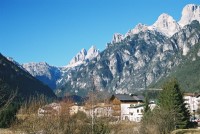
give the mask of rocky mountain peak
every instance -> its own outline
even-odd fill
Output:
[[[122,34],[118,33],[115,33],[113,36],[113,38],[111,42],[112,43],[117,43],[121,42],[124,38]]]
[[[32,62],[30,63],[26,63],[22,64],[23,68],[25,68],[31,75],[36,76],[41,75],[46,72],[47,72],[48,68],[49,70],[50,64],[49,66],[46,62],[42,62],[36,63]],[[48,76],[49,77],[51,77],[49,73]]]
[[[97,57],[99,53],[100,53],[98,49],[94,46],[92,46],[87,52],[86,59],[90,60],[96,57],[96,55]]]
[[[200,22],[200,6],[198,5],[193,4],[189,4],[187,5],[183,8],[182,15],[181,19],[180,19],[179,23],[182,27],[188,24],[189,24],[194,20],[196,20]]]
[[[125,35],[125,37],[135,35],[133,34],[138,34],[139,32],[143,32],[147,30],[148,30],[148,26],[144,24],[140,23],[136,25],[134,29],[128,31]]]
[[[81,48],[80,54],[85,55],[87,54],[87,50],[83,48],[82,50]]]
[[[72,58],[72,59],[68,65],[65,67],[69,67],[69,68],[78,66],[82,64],[86,63],[96,57],[100,53],[98,49],[97,50],[95,46],[91,46],[91,47],[88,51],[84,49],[83,49],[77,54],[76,55],[76,56]]]
[[[57,67],[51,66],[45,62],[41,62],[37,63],[31,62],[33,63],[28,63],[22,64],[23,68],[29,72],[30,74],[43,82],[53,89],[57,88],[56,87],[56,81],[60,78],[61,74],[61,72],[59,68]]]
[[[82,64],[83,60],[84,61],[87,54],[87,51],[84,49],[83,49],[78,53],[77,53],[75,57],[73,57],[68,66],[67,64],[67,67],[72,67],[77,66],[81,64]]]
[[[153,28],[167,36],[171,36],[177,32],[181,29],[179,25],[173,18],[173,17],[165,13],[161,14],[158,18],[158,20],[150,27],[154,27]]]
[[[145,25],[141,23],[140,23],[134,27],[136,28],[130,30],[124,35],[117,33],[114,34],[111,42],[112,44],[121,42],[122,40],[128,36],[132,36],[139,33],[140,32],[144,32],[148,30],[155,31],[157,31],[163,34],[168,37],[170,37],[182,29],[185,25],[189,24],[194,20],[196,20],[200,22],[200,6],[198,5],[192,4],[188,4],[183,8],[181,20],[178,22],[175,21],[173,17],[165,13],[161,14],[158,18],[157,20],[153,25],[149,26]]]

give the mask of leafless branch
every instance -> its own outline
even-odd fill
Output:
[[[8,97],[7,98],[7,94],[2,92],[1,90],[0,92],[0,112],[1,112],[7,108],[13,101],[14,99],[17,95],[17,89],[16,91],[12,91]]]

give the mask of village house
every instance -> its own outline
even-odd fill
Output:
[[[87,116],[103,117],[111,117],[112,115],[112,109],[111,105],[103,103],[98,103],[97,105],[91,106],[92,105],[85,106],[85,112]]]
[[[141,104],[137,105],[130,105],[129,110],[129,115],[128,119],[131,121],[138,122],[140,122],[143,116],[144,110],[144,108],[145,104]],[[156,107],[156,105],[153,101],[149,103],[149,107],[151,111],[152,110]]]
[[[130,114],[129,110],[131,109],[128,109],[132,106],[137,106],[143,104],[144,104],[144,97],[142,96],[140,96],[132,94],[114,94],[110,99],[110,103],[112,104],[113,114],[114,117],[116,117],[121,120],[129,120]]]
[[[131,105],[129,108],[129,114],[128,119],[131,121],[140,122],[143,116],[144,110],[144,104],[139,104],[141,105],[135,105],[137,106]]]
[[[40,116],[58,115],[60,113],[61,109],[61,105],[58,103],[52,103],[47,105],[46,105],[41,108],[38,109],[38,116],[42,117]]]
[[[70,112],[69,110],[70,115],[72,115],[76,114],[80,111],[85,113],[85,107],[83,106],[74,105],[70,107]]]
[[[190,112],[191,114],[195,114],[195,111],[196,113],[198,109],[200,104],[200,94],[194,93],[184,93],[184,96],[183,96],[185,104],[186,104],[186,106]]]
[[[79,111],[83,112],[88,116],[93,117],[91,116],[98,117],[115,117],[119,119],[117,120],[126,120],[131,121],[140,122],[143,116],[144,106],[144,97],[133,94],[114,94],[110,99],[110,103],[108,104],[104,103],[100,103],[92,105],[93,104],[87,104],[83,106],[80,106],[75,103],[67,105],[68,110],[67,110],[71,116],[78,113]],[[46,105],[38,110],[38,116],[53,115],[57,115],[60,113],[63,106],[66,107],[66,105],[62,105],[61,103],[52,103],[48,105]],[[152,110],[156,105],[154,103],[150,103],[149,105]]]

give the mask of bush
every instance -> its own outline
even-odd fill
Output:
[[[17,104],[10,104],[9,106],[2,111],[0,113],[0,128],[6,128],[10,127],[11,123],[16,119],[16,115],[18,108]]]

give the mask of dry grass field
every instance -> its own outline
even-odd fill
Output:
[[[181,130],[176,130],[171,133],[172,134],[200,134],[200,129],[179,129]]]
[[[15,134],[13,132],[8,129],[0,129],[0,134]]]

